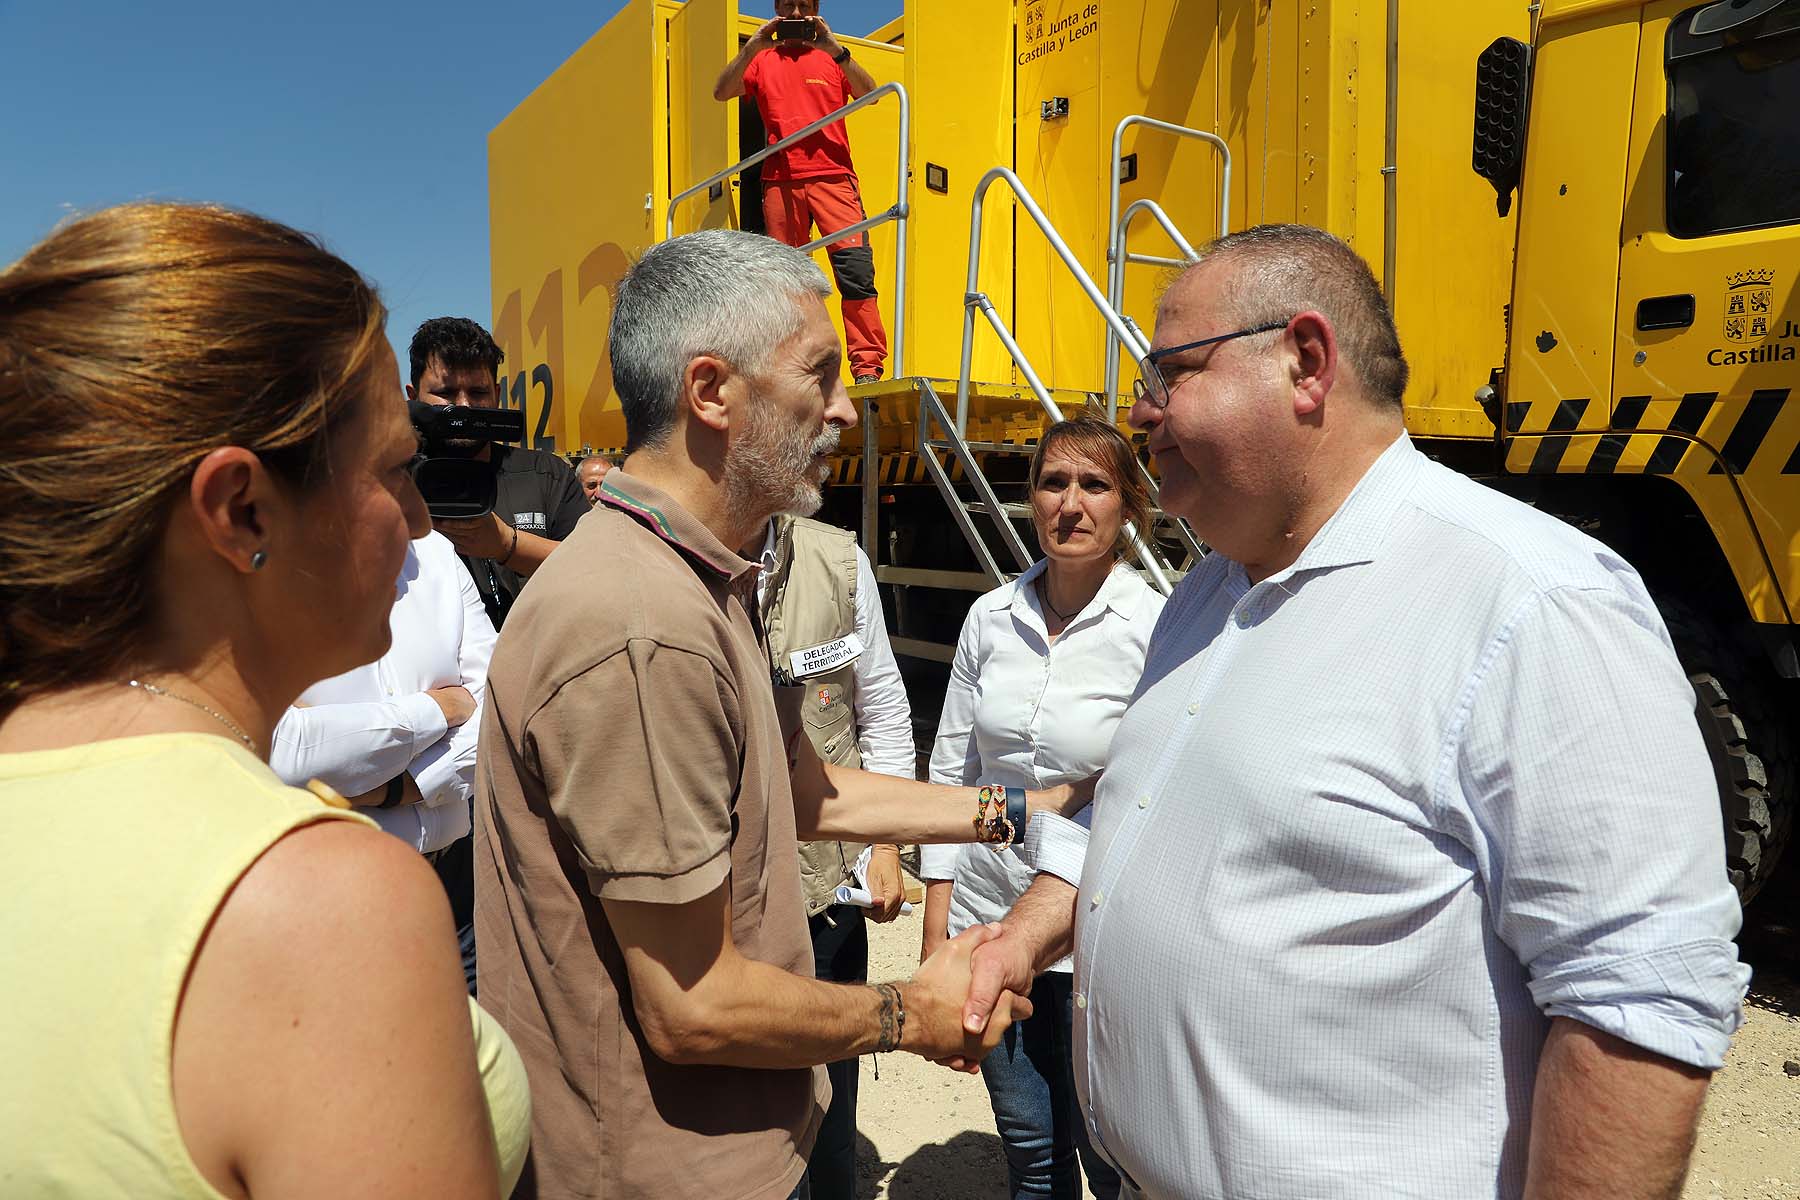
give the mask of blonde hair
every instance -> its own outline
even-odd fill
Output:
[[[173,507],[206,454],[226,445],[251,449],[277,478],[306,491],[329,478],[329,439],[351,410],[385,339],[385,310],[371,284],[314,239],[273,221],[219,207],[141,202],[104,210],[64,224],[0,274],[0,418],[8,431],[0,446],[0,717],[28,697],[110,677],[142,658],[157,590],[153,564]]]

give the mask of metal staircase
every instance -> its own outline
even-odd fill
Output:
[[[916,452],[974,555],[989,588],[1012,576],[1006,557],[1022,572],[1033,560],[1013,523],[1029,519],[1029,504],[1001,501],[983,470],[982,456],[1034,453],[1036,439],[985,441],[969,439],[974,328],[977,313],[988,322],[1050,423],[1063,419],[1063,412],[991,300],[978,286],[985,196],[994,182],[1004,183],[1106,326],[1105,391],[1083,397],[1117,422],[1119,368],[1122,354],[1136,361],[1149,352],[1149,338],[1122,312],[1125,268],[1130,262],[1177,266],[1196,260],[1196,251],[1154,199],[1141,198],[1120,212],[1119,178],[1126,132],[1134,126],[1206,142],[1221,155],[1220,234],[1229,228],[1230,153],[1218,136],[1134,113],[1117,124],[1112,140],[1107,291],[1103,296],[1039,204],[1012,169],[998,165],[980,179],[972,199],[964,321],[954,423],[929,380],[917,380]],[[1158,486],[1141,459],[1134,460],[1150,495],[1154,517],[1149,531],[1127,530],[1140,569],[1151,584],[1167,594],[1175,581],[1206,551],[1183,521],[1162,510]],[[1127,244],[1131,224],[1142,213],[1154,219],[1183,256],[1178,259],[1132,253]],[[865,542],[874,538],[873,491],[865,497]],[[955,465],[966,486],[959,491],[945,462]],[[976,518],[985,518],[994,538],[984,537]],[[865,447],[873,450],[872,431],[866,435]]]
[[[1231,159],[1226,144],[1213,134],[1135,114],[1120,121],[1112,138],[1107,287],[1103,294],[1019,177],[1008,167],[996,166],[980,179],[972,199],[960,366],[955,381],[905,375],[904,320],[894,322],[891,380],[853,389],[863,406],[863,456],[839,464],[859,468],[862,541],[879,580],[895,589],[896,608],[905,611],[907,588],[986,591],[1027,570],[1034,560],[1020,526],[1029,529],[1030,506],[1021,481],[1042,429],[1064,417],[1063,400],[1100,409],[1117,423],[1120,367],[1127,357],[1134,363],[1149,352],[1149,339],[1123,311],[1125,268],[1132,263],[1179,266],[1197,258],[1193,247],[1154,199],[1142,198],[1119,211],[1124,138],[1132,127],[1206,142],[1221,154],[1220,233],[1227,230]],[[1105,324],[1106,352],[1102,392],[1057,393],[1046,384],[979,283],[984,199],[994,183],[1003,183]],[[715,199],[732,176],[849,114],[892,95],[898,102],[899,193],[893,206],[844,230],[821,236],[801,249],[813,250],[841,237],[888,222],[897,224],[894,272],[896,311],[904,312],[910,162],[910,103],[902,85],[888,84],[672,196],[665,214],[665,236],[674,236],[678,208],[702,192]],[[900,565],[882,552],[879,515],[883,482],[928,482],[935,487],[975,561],[977,571]],[[1152,520],[1145,531],[1126,525],[1139,572],[1164,595],[1206,551],[1184,521],[1162,510],[1158,486],[1141,457],[1133,457],[1151,500]],[[971,379],[976,315],[991,325],[1041,413],[1021,420],[987,422],[970,437],[971,395],[994,390]],[[884,404],[911,426],[904,462],[886,479],[877,426]],[[1182,258],[1134,254],[1126,246],[1131,225],[1142,214],[1156,221]],[[896,635],[894,648],[904,654],[947,663],[954,647]],[[955,413],[946,407],[938,388],[954,384]],[[1013,482],[996,484],[989,470],[1001,462]]]

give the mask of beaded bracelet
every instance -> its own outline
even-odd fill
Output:
[[[973,825],[976,841],[982,843],[992,841],[995,833],[994,818],[1003,806],[1004,800],[1003,789],[983,784],[977,790],[977,807]]]
[[[1022,801],[1023,789],[1010,789],[995,785],[982,785],[977,792],[977,814],[974,821],[975,841],[987,845],[998,854],[1014,845],[1020,831],[1018,826],[1009,816],[1008,792],[1016,792]]]

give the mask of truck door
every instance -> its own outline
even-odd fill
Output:
[[[1611,429],[1653,429],[1656,434],[1599,439],[1587,473],[1628,472],[1671,475],[1692,495],[1719,538],[1756,620],[1787,623],[1800,581],[1800,554],[1789,553],[1800,532],[1800,403],[1790,399],[1800,380],[1800,141],[1800,0],[1736,0],[1731,4],[1665,0],[1645,6],[1622,224]]]

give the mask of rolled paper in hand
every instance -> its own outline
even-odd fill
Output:
[[[832,895],[835,903],[867,908],[874,907],[873,897],[868,890],[845,884],[837,887]],[[913,911],[913,904],[903,901],[899,912],[905,916]]]

